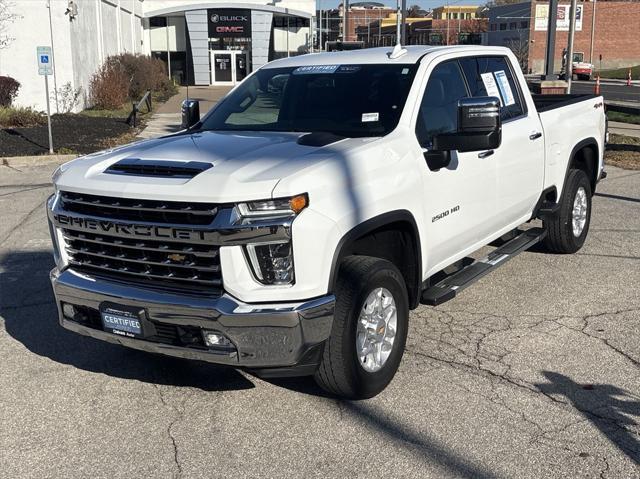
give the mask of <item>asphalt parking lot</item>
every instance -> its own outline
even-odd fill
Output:
[[[522,254],[454,299],[435,309],[423,306],[412,312],[408,345],[399,373],[386,391],[370,401],[346,402],[327,397],[308,379],[262,381],[248,374],[209,365],[148,355],[72,334],[59,327],[47,273],[53,266],[43,204],[52,189],[49,180],[54,165],[14,169],[0,165],[0,477],[394,477],[533,478],[548,477],[639,478],[640,466],[640,172],[609,168],[609,177],[598,187],[590,235],[584,249],[572,256],[549,255],[535,250]]]

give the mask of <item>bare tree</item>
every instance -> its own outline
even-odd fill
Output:
[[[514,37],[506,39],[504,43],[506,47],[510,48],[516,57],[523,72],[527,73],[528,66],[529,48],[529,43],[528,38],[524,35],[520,34],[518,37]]]
[[[0,49],[8,47],[11,42],[16,39],[7,34],[8,29],[10,24],[14,22],[19,16],[11,11],[11,7],[14,7],[13,3],[6,0],[0,0]]]
[[[411,5],[407,10],[407,17],[414,18],[422,16],[422,9],[420,6],[416,5]]]

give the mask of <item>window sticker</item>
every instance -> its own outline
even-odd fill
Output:
[[[363,112],[361,121],[364,123],[365,122],[375,122],[379,121],[379,115],[378,111],[373,113],[364,113]]]
[[[501,107],[503,104],[502,95],[501,97],[500,91],[496,83],[493,73],[489,72],[490,73],[482,73],[481,76],[484,85],[488,96],[492,96],[496,97],[500,99]]]
[[[340,65],[312,65],[308,66],[302,66],[297,68],[292,72],[294,75],[311,74],[321,74],[325,73],[331,74],[335,73],[339,66]]]
[[[504,70],[500,70],[495,72],[494,73],[498,86],[502,95],[502,98],[505,105],[508,106],[515,104],[515,99],[510,85],[507,77]]]
[[[409,73],[409,68],[403,68],[401,72],[402,75],[405,75]]]

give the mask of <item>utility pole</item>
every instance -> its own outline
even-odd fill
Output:
[[[319,0],[318,4],[319,10],[319,24],[318,45],[318,50],[322,52],[322,24],[323,20],[322,11],[321,5],[322,6],[321,0]]]
[[[406,21],[407,9],[406,4],[406,0],[402,0],[402,18],[401,39],[401,44],[404,45],[406,44],[406,27],[407,29]]]
[[[400,44],[401,42],[401,25],[400,21],[401,17],[401,0],[396,1],[397,5],[396,12],[397,16],[396,21],[396,44]]]
[[[591,37],[590,52],[590,62],[593,66],[594,44],[595,36],[596,14],[596,8],[597,0],[593,0],[592,15]],[[583,8],[583,15],[584,13],[584,6]]]
[[[549,0],[549,14],[547,29],[547,40],[545,66],[545,73],[543,76],[543,80],[557,80],[557,76],[554,72],[555,46],[556,25],[558,4],[558,0]]]
[[[565,61],[565,70],[566,80],[568,84],[567,93],[571,93],[571,87],[573,71],[573,48],[575,32],[575,26],[577,11],[577,0],[572,0],[569,18],[570,22],[568,40],[567,53],[567,57]]]
[[[446,5],[446,9],[447,27],[447,32],[446,45],[449,45],[450,24],[450,18],[449,5],[448,1]]]
[[[348,15],[349,5],[349,0],[344,0],[343,5],[343,42],[348,40],[348,19],[349,13]]]

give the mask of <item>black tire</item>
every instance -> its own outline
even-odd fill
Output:
[[[390,382],[398,369],[404,350],[407,336],[409,307],[407,289],[401,273],[393,264],[385,260],[364,256],[349,256],[342,262],[337,282],[336,293],[337,299],[331,335],[325,344],[321,363],[314,377],[319,386],[332,394],[349,399],[363,399],[373,397],[382,391]],[[370,292],[379,287],[385,288],[392,294],[397,310],[397,325],[396,334],[390,355],[379,371],[368,372],[361,366],[357,355],[356,344],[357,323],[362,307]]]
[[[560,201],[560,207],[558,212],[555,216],[545,218],[543,224],[547,231],[547,235],[544,242],[546,248],[550,251],[556,253],[574,253],[582,247],[586,239],[590,225],[592,198],[591,184],[584,170],[570,169],[564,191]],[[586,217],[586,221],[580,235],[575,237],[572,224],[573,214],[573,207],[576,196],[582,187],[586,195],[586,202],[587,206]]]

